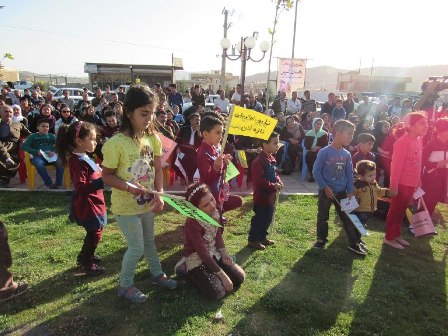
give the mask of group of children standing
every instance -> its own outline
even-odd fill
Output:
[[[118,295],[133,302],[143,302],[147,298],[134,284],[135,269],[140,258],[144,255],[150,269],[152,283],[174,290],[178,283],[163,272],[154,241],[154,216],[164,208],[164,202],[159,194],[163,193],[162,156],[161,140],[154,131],[152,123],[158,97],[146,86],[132,86],[127,93],[124,104],[125,109],[119,132],[104,144],[102,151],[104,158],[101,169],[86,154],[94,151],[96,144],[96,128],[88,122],[78,121],[60,127],[56,150],[63,163],[69,165],[71,178],[75,189],[72,199],[71,217],[86,230],[84,243],[78,256],[78,262],[86,275],[100,275],[105,271],[99,264],[101,260],[95,254],[107,217],[103,189],[105,184],[112,186],[111,209],[127,243],[127,250],[123,258]],[[220,149],[225,124],[219,115],[211,115],[202,119],[200,126],[202,142],[197,155],[199,182],[189,185],[185,199],[221,223],[220,228],[192,219],[186,219],[184,230],[184,267],[188,279],[210,298],[219,299],[239,286],[244,281],[245,273],[228,254],[222,237],[226,221],[222,213],[242,206],[242,197],[230,195],[223,176],[231,157]],[[375,209],[378,196],[386,196],[387,191],[378,187],[376,180],[376,165],[367,159],[357,163],[358,181],[354,182],[354,173],[351,154],[344,148],[350,146],[356,126],[346,120],[337,120],[332,128],[333,142],[320,150],[313,167],[313,175],[319,185],[316,248],[324,248],[328,238],[329,207],[334,204],[348,238],[348,249],[364,256],[367,252],[367,246],[340,206],[340,199],[356,196],[360,205],[356,213],[364,224]],[[421,136],[425,134],[428,127],[425,115],[412,113],[407,116],[407,134],[398,140],[392,161],[390,194],[392,198],[390,211],[387,218],[385,243],[397,249],[409,244],[401,237],[401,225],[407,205],[420,181],[422,158]],[[273,132],[267,140],[263,140],[260,152],[252,164],[254,212],[248,237],[248,247],[263,250],[275,241],[268,239],[268,229],[274,216],[276,200],[283,185],[276,169],[275,154],[279,147],[279,135]]]

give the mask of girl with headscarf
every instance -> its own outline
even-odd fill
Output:
[[[308,182],[314,182],[314,178],[312,175],[313,165],[316,160],[318,152],[320,149],[327,146],[329,141],[329,136],[327,132],[323,130],[323,120],[320,118],[314,118],[312,125],[312,129],[306,133],[304,144],[307,151],[306,153],[305,160],[309,171],[311,175]]]
[[[283,170],[283,174],[291,173],[294,168],[302,141],[305,135],[305,133],[302,127],[291,115],[286,118],[286,125],[284,126],[280,135],[280,140],[288,143],[287,149],[287,153],[290,163],[289,165],[284,165]]]

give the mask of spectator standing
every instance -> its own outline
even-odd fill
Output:
[[[349,92],[348,94],[347,92],[347,99],[343,101],[342,106],[345,110],[347,115],[355,111],[355,103],[353,99],[353,93]]]
[[[331,116],[333,110],[336,106],[336,97],[334,93],[330,92],[328,95],[328,100],[322,106],[320,113],[321,116],[326,113]]]
[[[60,101],[64,104],[68,106],[70,109],[70,110],[74,111],[74,101],[73,99],[69,97],[69,91],[67,90],[63,90],[63,97]]]
[[[172,83],[168,85],[170,86],[169,87],[171,91],[171,92],[168,97],[168,102],[170,107],[172,107],[176,104],[181,112],[183,105],[183,98],[181,93],[177,92],[177,84],[173,83]]]
[[[236,105],[241,105],[242,97],[242,96],[244,93],[242,92],[242,88],[241,84],[237,84],[236,89],[236,90],[231,96],[231,102]]]
[[[215,99],[214,102],[214,109],[219,108],[222,114],[223,113],[228,114],[229,112],[230,106],[230,102],[225,96],[225,90],[221,89],[219,93],[219,98]]]
[[[306,90],[304,93],[305,98],[303,102],[302,103],[302,111],[305,113],[314,112],[312,113],[316,112],[316,103],[314,99],[311,99],[310,92],[309,90]]]

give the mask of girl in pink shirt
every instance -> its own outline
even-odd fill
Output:
[[[422,142],[421,137],[425,135],[428,129],[428,123],[425,114],[418,112],[414,112],[407,115],[405,119],[405,126],[407,133],[398,139],[395,143],[393,149],[391,168],[390,188],[391,204],[386,220],[386,233],[384,243],[397,249],[402,249],[410,244],[401,236],[401,228],[406,209],[409,204],[416,189],[421,183],[420,179],[422,167]]]

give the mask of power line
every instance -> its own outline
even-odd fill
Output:
[[[150,48],[155,49],[159,49],[171,51],[184,52],[203,55],[205,53],[203,52],[180,49],[165,47],[133,42],[128,42],[115,40],[85,35],[70,33],[49,31],[30,27],[22,27],[13,25],[8,23],[4,23],[0,22],[0,27],[3,27],[15,29],[43,33],[55,35],[68,36],[80,38],[89,39],[119,44],[129,45]]]

